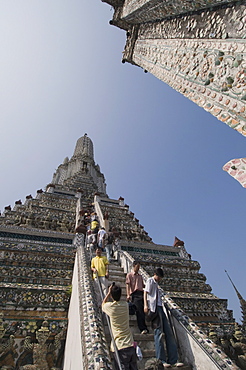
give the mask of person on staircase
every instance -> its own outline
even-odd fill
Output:
[[[87,242],[88,248],[90,252],[91,257],[93,254],[94,256],[95,251],[97,247],[97,237],[96,235],[91,233],[91,230],[87,231]]]
[[[126,275],[126,283],[127,301],[130,301],[135,305],[136,309],[137,323],[141,334],[146,334],[149,332],[145,322],[144,303],[143,297],[144,293],[143,291],[144,287],[144,284],[143,279],[141,274],[139,274],[140,264],[138,261],[134,261],[132,267],[132,271]]]
[[[97,220],[92,220],[90,225],[90,229],[93,234],[97,234],[99,229],[99,224]]]
[[[91,217],[91,221],[98,221],[98,217],[96,212],[92,212],[90,216]]]
[[[120,300],[121,296],[121,287],[113,283],[109,288],[108,292],[104,299],[102,303],[102,311],[106,313],[110,318],[110,322],[112,333],[118,352],[122,370],[138,370],[137,363],[137,358],[136,351],[133,345],[133,337],[129,325],[129,313],[128,302]],[[117,357],[115,353],[113,343],[111,343],[111,351],[114,352],[115,362],[115,368],[118,370]],[[113,298],[113,302],[108,302],[109,298]]]
[[[157,268],[154,273],[154,276],[148,279],[147,279],[145,288],[144,289],[144,311],[147,315],[149,309],[153,313],[158,312],[157,318],[158,318],[154,332],[154,336],[156,357],[158,359],[163,363],[164,368],[168,368],[173,366],[180,367],[184,366],[184,364],[178,361],[178,354],[177,345],[173,334],[167,318],[163,310],[161,298],[159,292],[158,285],[164,276],[164,272],[161,268]],[[163,333],[165,334],[165,338],[167,351],[167,358],[164,348],[163,337]]]
[[[96,250],[96,255],[91,261],[91,269],[93,272],[93,278],[96,283],[98,288],[98,283],[100,283],[104,296],[106,295],[107,291],[108,284],[107,280],[109,276],[109,262],[106,257],[107,256],[102,256],[102,249],[98,247]],[[102,303],[100,296],[99,290],[97,289],[98,293],[98,301],[100,305]]]
[[[99,231],[98,232],[98,246],[104,250],[104,246],[105,242],[106,232],[104,227],[101,227]]]
[[[105,241],[105,243],[106,255],[109,262],[111,261],[112,251],[112,249],[114,241],[114,235],[110,228],[107,234],[106,232]]]

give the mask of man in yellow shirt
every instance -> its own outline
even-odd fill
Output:
[[[125,301],[120,301],[121,295],[121,287],[113,284],[109,288],[108,292],[104,299],[102,303],[102,311],[106,313],[110,318],[110,323],[114,340],[118,351],[119,357],[121,364],[122,370],[138,370],[137,363],[137,357],[135,348],[133,346],[133,339],[132,334],[130,330],[129,323],[129,312],[128,303]],[[113,302],[107,302],[111,295]],[[111,342],[111,351],[114,352],[114,348]],[[115,360],[116,369],[118,369],[117,361]]]
[[[106,295],[107,289],[108,284],[106,279],[108,279],[109,275],[108,266],[109,268],[109,263],[106,257],[102,255],[102,249],[97,247],[96,252],[96,257],[93,258],[91,262],[91,269],[93,272],[93,278],[97,284],[98,283],[100,282],[104,296]]]

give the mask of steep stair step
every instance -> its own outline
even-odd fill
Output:
[[[118,281],[125,283],[126,278],[124,278],[126,277],[121,275],[123,274],[118,274],[114,271],[112,271],[109,267],[109,273],[110,277],[114,277]]]

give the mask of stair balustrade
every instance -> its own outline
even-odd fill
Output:
[[[101,210],[101,208],[99,204],[100,199],[99,199],[98,195],[95,195],[94,199],[94,203],[95,211],[97,214],[99,221],[100,226],[103,227],[105,226],[103,214]]]
[[[73,276],[72,292],[69,309],[68,318],[68,326],[65,350],[64,359],[64,365],[63,370],[95,370],[104,369],[112,370],[112,366],[109,352],[104,332],[100,311],[96,304],[96,297],[91,276],[89,253],[84,246],[84,234],[77,234],[74,241],[77,248]]]
[[[169,296],[165,294],[162,288],[159,288],[159,293],[161,297],[164,311],[169,319],[170,324],[176,338],[180,354],[181,354],[181,360],[185,363],[190,365],[193,370],[234,370],[239,369],[226,354],[209,339],[206,334],[201,331],[198,327]],[[116,257],[120,264],[126,274],[130,272],[134,258],[127,252],[121,250],[119,245],[116,252]],[[143,278],[144,282],[151,276],[141,267],[139,271]]]

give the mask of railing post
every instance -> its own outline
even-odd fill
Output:
[[[101,210],[101,206],[100,208],[99,201],[100,199],[98,195],[95,195],[94,198],[94,203],[95,211],[97,214],[99,219],[100,225],[101,227],[105,227],[105,225],[102,211]]]

